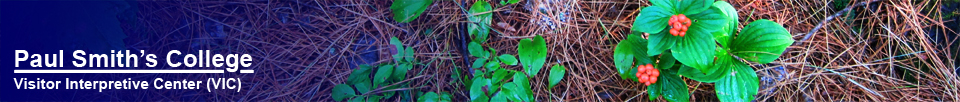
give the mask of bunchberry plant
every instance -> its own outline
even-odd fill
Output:
[[[480,45],[475,42],[471,42],[469,46],[472,56],[479,58],[473,63],[473,68],[477,69],[472,80],[467,82],[470,91],[469,96],[470,100],[476,102],[497,102],[514,101],[518,102],[523,101],[528,102],[532,102],[536,101],[531,87],[530,76],[535,76],[540,70],[545,62],[547,52],[545,40],[538,35],[532,39],[522,39],[519,43],[517,50],[519,58],[519,63],[516,57],[508,54],[504,54],[496,57],[490,55],[497,53],[493,49],[485,50]],[[551,72],[551,77],[549,80],[550,87],[559,82],[566,70],[561,66],[555,65]],[[500,64],[515,65],[521,65],[524,70],[514,70],[502,68]],[[512,82],[506,81],[512,78]]]
[[[469,81],[463,81],[469,89],[469,99],[474,102],[504,102],[508,101],[523,102],[536,102],[532,89],[530,79],[538,73],[546,62],[547,49],[545,40],[538,35],[532,39],[523,39],[519,41],[517,52],[517,57],[509,54],[502,54],[496,57],[496,50],[491,48],[485,48],[481,45],[486,41],[490,31],[489,25],[492,21],[492,13],[489,13],[492,9],[491,5],[483,0],[478,0],[469,8],[468,12],[472,16],[468,16],[469,23],[467,27],[469,35],[473,38],[467,46],[470,55],[476,58],[471,66],[474,71],[472,79],[463,79]],[[548,83],[549,87],[556,85],[562,78],[566,70],[563,66],[555,65],[550,71],[550,76]],[[501,67],[503,64],[508,65],[521,65],[524,70],[514,70]],[[516,4],[519,0],[506,0],[501,4]]]
[[[650,0],[652,6],[642,8],[633,25],[633,33],[617,45],[614,52],[615,65],[622,78],[629,80],[637,81],[646,85],[650,100],[656,99],[661,95],[668,101],[689,101],[689,92],[686,85],[681,76],[697,81],[708,83],[715,83],[716,92],[721,101],[743,102],[752,100],[758,89],[758,79],[754,69],[749,66],[750,62],[761,64],[769,63],[778,58],[785,49],[794,42],[788,31],[776,22],[761,19],[744,26],[742,30],[737,31],[739,21],[737,12],[728,2],[709,0]],[[641,37],[642,33],[648,33],[647,39]]]
[[[407,72],[413,68],[414,66],[419,64],[414,57],[414,51],[412,47],[404,47],[401,41],[396,37],[392,37],[389,42],[396,47],[397,54],[393,54],[394,62],[392,63],[383,63],[376,66],[372,66],[364,64],[353,70],[348,77],[347,82],[343,84],[339,84],[335,86],[331,93],[332,98],[337,101],[360,102],[374,102],[390,98],[396,96],[400,96],[400,98],[409,98],[414,94],[409,91],[382,91],[397,89],[408,86],[404,83],[398,83],[405,80]],[[445,92],[428,92],[430,93],[418,94],[420,96],[417,100],[420,102],[450,102],[452,94]],[[371,73],[374,76],[371,78]]]

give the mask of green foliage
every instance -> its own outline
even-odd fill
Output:
[[[356,95],[356,92],[355,94],[354,89],[347,85],[341,84],[339,84],[335,86],[332,93],[331,94],[334,99],[335,100],[340,101],[348,97],[351,97]]]
[[[486,96],[484,91],[483,90],[484,87],[489,87],[491,84],[489,80],[490,79],[480,78],[474,78],[471,85],[469,86],[470,88],[469,96],[471,100],[477,100],[479,97],[484,96],[484,97]]]
[[[474,72],[474,78],[473,78],[468,87],[470,91],[469,96],[472,101],[477,102],[495,101],[496,102],[509,100],[512,101],[524,101],[531,102],[535,100],[530,84],[528,74],[531,72],[537,72],[541,66],[545,63],[546,53],[545,41],[538,35],[535,42],[528,39],[520,40],[521,44],[518,48],[520,58],[508,54],[504,54],[494,57],[489,56],[496,54],[495,49],[484,50],[479,41],[473,41],[468,45],[468,49],[473,57],[479,57],[473,63],[473,68],[485,68]],[[500,68],[504,65],[523,65],[526,73],[519,71],[504,68]],[[508,82],[508,80],[512,78],[513,82]],[[531,71],[535,67],[537,71]]]
[[[717,94],[721,101],[732,102],[745,102],[750,101],[754,99],[753,95],[756,95],[759,87],[759,81],[755,72],[750,66],[745,63],[735,62],[737,63],[733,63],[731,68],[733,74],[726,74],[727,76],[723,77],[721,80],[717,81],[715,85]]]
[[[647,87],[648,91],[651,95],[650,99],[652,100],[656,98],[658,95],[662,96],[669,101],[674,102],[689,102],[690,93],[686,90],[687,86],[685,82],[676,74],[676,70],[672,69],[664,69],[658,78],[657,82]]]
[[[482,67],[486,64],[487,60],[488,59],[482,58],[478,58],[477,61],[476,59],[472,65],[472,68],[478,68]]]
[[[486,58],[488,58],[489,54],[489,52],[485,51],[481,45],[477,42],[470,42],[468,45],[468,49],[471,55],[475,57]]]
[[[794,42],[789,32],[779,24],[768,20],[758,20],[744,27],[742,31],[737,32],[738,22],[737,11],[728,3],[724,1],[702,0],[649,0],[654,5],[647,7],[643,7],[632,28],[633,33],[619,43],[614,50],[614,63],[621,77],[626,80],[636,81],[637,79],[634,75],[637,66],[658,62],[655,67],[661,70],[657,82],[647,86],[651,101],[662,95],[668,101],[689,101],[689,92],[681,76],[697,81],[709,83],[716,83],[717,94],[721,101],[751,101],[757,93],[759,82],[755,72],[747,63],[736,58],[742,58],[747,61],[763,64],[771,62],[779,57],[784,50]],[[684,37],[669,35],[667,22],[672,15],[686,14],[693,21]],[[643,33],[649,33],[648,39],[643,39],[639,36]],[[524,58],[521,54],[521,63]],[[675,65],[678,61],[680,65]]]
[[[791,45],[794,41],[788,31],[783,27],[775,22],[763,19],[755,21],[747,25],[735,39],[731,43],[731,53],[749,61],[756,62],[763,64],[771,62],[779,57],[785,49],[787,47]]]
[[[358,66],[358,69],[354,69],[351,73],[348,78],[348,84],[357,84],[363,82],[370,82],[369,76],[372,71],[372,67],[364,64],[365,65],[362,65]]]
[[[395,0],[391,6],[390,8],[393,12],[394,16],[392,17],[396,20],[401,23],[406,23],[411,21],[415,19],[420,16],[420,14],[424,12],[428,6],[432,4],[434,0]]]
[[[539,35],[532,39],[525,39],[521,40],[517,50],[518,52],[517,56],[507,54],[503,54],[496,56],[496,49],[489,48],[485,49],[482,45],[489,36],[490,27],[492,16],[492,7],[485,1],[479,0],[473,4],[467,12],[469,13],[468,19],[470,22],[467,27],[469,35],[473,38],[467,46],[470,55],[477,58],[473,63],[471,68],[477,68],[471,81],[465,82],[470,91],[468,95],[471,101],[476,102],[484,102],[491,101],[500,102],[509,100],[512,101],[519,101],[534,102],[535,100],[530,84],[528,75],[533,76],[537,74],[543,66],[546,60],[546,44],[543,38]],[[510,65],[523,65],[524,71],[518,71],[505,68],[501,68],[503,64]],[[501,1],[501,4],[511,3],[512,4],[519,2],[519,0],[510,0],[508,1]],[[511,76],[513,81],[508,83]]]
[[[451,102],[451,94],[445,92],[438,94],[434,92],[429,92],[423,95],[419,98],[418,98],[417,102]]]
[[[615,66],[618,70],[620,76],[629,80],[633,81],[637,81],[637,78],[634,76],[637,70],[635,65],[648,64],[653,63],[653,60],[648,56],[646,52],[647,48],[637,45],[646,45],[648,42],[637,34],[632,34],[627,36],[629,37],[625,40],[622,40],[616,47],[614,52],[614,56]]]
[[[562,65],[556,64],[558,65],[555,65],[551,68],[548,81],[549,81],[548,86],[548,88],[552,88],[562,80],[565,75],[566,71],[566,68]]]
[[[645,7],[641,9],[641,15],[637,16],[632,28],[632,32],[644,32],[654,34],[659,33],[667,27],[667,22],[674,12],[675,11],[669,11],[672,9],[666,9],[662,7],[653,6],[649,7]],[[673,1],[669,0],[667,1]]]
[[[508,96],[512,96],[511,100],[519,102],[521,101],[528,102],[535,102],[530,82],[528,77],[522,73],[516,73],[513,78],[513,82],[515,86],[507,89],[511,91],[509,91]],[[508,87],[510,86],[508,85],[503,85]]]
[[[392,56],[396,62],[402,62],[404,61],[411,62],[415,60],[414,56],[414,52],[413,48],[407,47],[403,47],[402,42],[396,37],[392,37],[390,43],[396,47],[396,51],[398,51],[398,53],[393,55]]]
[[[486,2],[482,0],[478,0],[477,2],[472,5],[468,11],[472,16],[469,16],[468,19],[471,23],[467,27],[469,35],[474,36],[473,40],[476,42],[481,42],[479,43],[485,42],[490,33],[490,29],[489,25],[491,24],[492,20],[492,15],[493,14],[488,11],[492,11],[492,7]]]
[[[391,76],[393,72],[394,68],[394,66],[381,66],[376,73],[375,72],[373,84],[380,84],[388,81],[386,80],[389,79]]]
[[[730,18],[728,22],[728,26],[723,27],[722,32],[715,32],[713,33],[714,37],[721,46],[729,46],[729,43],[732,38],[732,34],[736,33],[739,21],[737,20],[739,19],[737,10],[733,8],[730,4],[724,1],[718,1],[713,4],[713,6],[718,8],[723,14],[729,18]]]
[[[503,5],[510,4],[515,4],[519,2],[521,0],[501,0],[501,2],[499,2]]]
[[[402,98],[410,98],[414,97],[408,91],[392,92],[381,92],[375,93],[373,89],[389,90],[406,87],[406,83],[397,83],[406,79],[406,75],[408,71],[414,68],[414,65],[419,65],[413,57],[414,51],[412,47],[404,47],[401,41],[397,37],[392,37],[390,43],[395,46],[395,50],[399,52],[393,55],[395,63],[385,63],[378,65],[375,67],[368,65],[360,65],[351,72],[345,84],[339,84],[335,86],[331,93],[332,97],[337,101],[341,101],[348,98],[350,99],[345,101],[356,102],[373,102],[398,95]],[[417,101],[442,102],[449,102],[451,95],[447,93],[438,94],[431,92],[421,97]],[[384,87],[389,85],[394,85],[390,87]]]
[[[517,58],[512,55],[504,54],[498,57],[500,61],[504,61],[502,62],[509,65],[517,65],[518,63],[518,62]]]
[[[534,77],[540,70],[543,66],[545,62],[547,53],[546,45],[545,41],[542,36],[538,35],[531,39],[524,39],[520,40],[518,47],[518,51],[519,59],[523,66],[526,73]]]

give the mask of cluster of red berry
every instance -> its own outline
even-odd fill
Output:
[[[668,23],[669,26],[672,27],[670,30],[671,35],[683,37],[691,24],[692,24],[691,20],[684,15],[682,14],[678,14],[680,15],[675,15],[671,17]]]
[[[654,68],[652,64],[647,64],[645,65],[640,65],[636,74],[636,76],[640,82],[645,84],[648,85],[655,83],[657,80],[658,75],[659,77],[659,73],[658,69]]]

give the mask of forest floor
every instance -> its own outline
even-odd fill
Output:
[[[464,59],[466,55],[461,24],[468,22],[464,12],[474,0],[461,1],[437,0],[418,18],[409,23],[397,23],[390,9],[393,0],[317,0],[310,1],[190,2],[172,2],[140,6],[143,11],[140,15],[152,18],[140,21],[154,29],[144,30],[173,34],[179,30],[202,32],[202,37],[228,39],[223,44],[238,48],[231,51],[250,53],[272,64],[257,64],[258,74],[250,77],[256,82],[249,92],[260,93],[255,96],[223,96],[242,100],[332,101],[330,92],[334,85],[344,83],[352,70],[360,64],[378,64],[392,61],[389,39],[397,36],[406,45],[415,49],[415,57],[423,63],[414,67],[407,75],[411,91],[439,91],[452,93],[454,101],[467,101],[468,91],[452,74],[466,75],[468,66],[473,59]],[[957,39],[959,12],[956,0],[728,0],[738,11],[741,27],[751,21],[766,19],[782,24],[798,43],[793,45],[776,61],[766,64],[752,64],[761,80],[757,101],[960,101],[957,57],[960,53],[960,43]],[[493,31],[484,46],[505,54],[517,54],[516,47],[520,39],[541,35],[546,39],[548,51],[547,65],[560,64],[566,66],[568,75],[556,88],[546,89],[546,73],[533,76],[531,82],[537,100],[589,101],[644,101],[648,97],[643,84],[619,78],[613,64],[613,47],[630,33],[630,29],[641,8],[651,5],[647,0],[524,0],[517,4],[500,5],[499,0],[481,0],[493,4]],[[718,101],[711,83],[703,83],[686,79],[693,101]],[[207,40],[192,41],[199,47]],[[151,23],[150,22],[177,21],[177,23]],[[511,69],[520,69],[520,66],[504,66]],[[401,98],[389,98],[392,102]],[[156,39],[149,36],[141,39]],[[164,43],[170,40],[156,40]]]

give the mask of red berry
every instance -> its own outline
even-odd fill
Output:
[[[676,18],[672,17],[671,17],[668,22],[668,24],[671,23],[678,22],[678,20]]]
[[[688,20],[688,19],[684,14],[683,14],[676,15],[679,17],[679,19],[684,20]]]
[[[670,34],[674,36],[678,36],[679,32],[677,29],[671,29],[670,32]]]
[[[679,15],[672,15],[668,22],[668,27],[669,25],[671,27],[670,32],[672,34],[670,35],[683,37],[691,25],[691,19],[687,18],[686,16],[682,14],[677,14]]]

